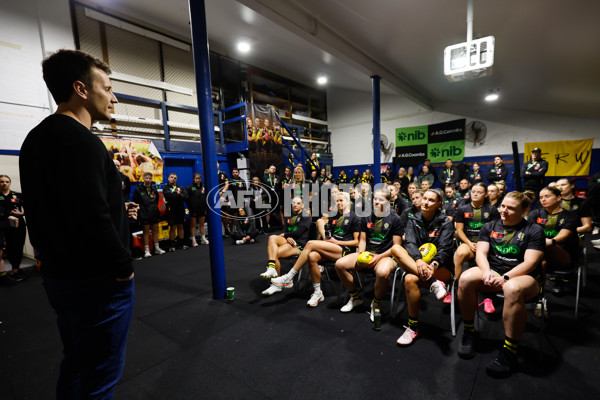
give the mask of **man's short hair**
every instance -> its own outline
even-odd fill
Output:
[[[144,172],[143,175],[143,177],[149,176],[153,177],[153,174],[150,172]]]
[[[56,103],[68,102],[73,94],[73,83],[77,81],[81,81],[87,86],[91,86],[93,79],[93,68],[97,68],[109,75],[111,71],[107,64],[100,60],[84,52],[76,50],[63,50],[58,51],[47,58],[42,62],[43,78]]]

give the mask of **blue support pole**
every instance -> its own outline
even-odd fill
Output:
[[[381,183],[381,171],[380,128],[380,77],[376,75],[372,76],[372,90],[373,112],[373,159],[374,163],[373,170],[375,184]]]
[[[165,136],[164,143],[164,147],[166,151],[170,151],[170,129],[168,124],[167,107],[166,103],[165,102],[161,102],[163,124],[164,138]]]
[[[203,169],[205,173],[204,179],[209,192],[218,186],[218,175],[215,138],[213,112],[209,54],[207,33],[205,4],[204,0],[189,0],[190,19],[194,65],[196,81],[201,138]],[[214,196],[210,196],[209,205],[212,209],[207,214],[210,242],[209,246],[213,295],[214,300],[224,299],[226,292],[226,282],[224,260],[224,253],[222,237],[221,216],[212,210],[218,210]]]

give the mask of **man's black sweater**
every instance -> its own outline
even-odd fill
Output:
[[[84,278],[97,277],[128,278],[134,270],[129,249],[129,235],[127,213],[124,206],[121,178],[105,146],[91,131],[74,119],[65,115],[55,114],[48,117],[29,133],[22,146],[19,160],[21,184],[31,243],[40,253],[43,274],[56,278]],[[56,190],[65,180],[71,183],[68,194],[62,195]]]

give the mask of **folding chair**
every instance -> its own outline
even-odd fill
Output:
[[[577,278],[576,283],[575,312],[575,319],[578,319],[578,314],[580,299],[581,288],[586,286],[587,282],[587,248],[584,246],[580,254],[579,255],[579,259],[574,261],[572,268],[561,270],[554,270],[547,275],[558,277],[564,280],[571,275],[576,274]]]

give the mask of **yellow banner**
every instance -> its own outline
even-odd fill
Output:
[[[593,139],[585,139],[583,140],[541,142],[533,142],[525,143],[524,156],[524,163],[528,162],[531,158],[531,150],[537,147],[542,150],[541,156],[548,162],[548,171],[546,176],[585,176],[589,175],[589,171],[593,144]]]

